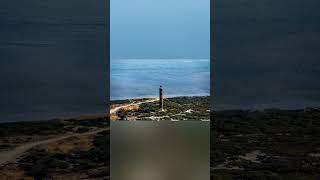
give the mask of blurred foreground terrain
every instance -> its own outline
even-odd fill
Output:
[[[58,119],[49,121],[31,122],[4,123],[0,124],[0,179],[109,179],[109,122],[106,117],[100,117],[85,117],[73,119]]]
[[[111,141],[111,179],[114,180],[210,180],[210,122],[194,121],[181,121],[177,122],[167,121],[111,121],[112,132]]]
[[[211,123],[211,179],[218,180],[253,180],[257,179],[272,180],[316,180],[320,179],[320,111],[316,109],[290,110],[285,110],[269,109],[271,110],[257,111],[227,110],[225,111],[213,112],[213,117]]]
[[[211,131],[210,164],[211,179],[218,180],[253,180],[257,179],[278,180],[320,180],[320,110],[311,108],[298,110],[281,110],[273,109],[257,111],[249,110],[229,110],[213,112],[210,127]],[[58,119],[49,121],[6,123],[0,124],[0,179],[109,179],[110,169],[110,135],[109,123],[106,117],[85,117],[74,119]],[[209,131],[203,131],[210,122],[193,121],[160,123],[155,121],[141,121],[131,122],[117,121],[113,128],[115,134],[112,139],[114,143],[113,155],[114,168],[122,175],[123,167],[128,167],[135,176],[131,178],[139,178],[142,174],[137,165],[149,165],[145,167],[158,169],[155,165],[165,167],[163,171],[168,172],[175,169],[181,170],[181,164],[189,168],[188,172],[194,172],[195,177],[200,177],[197,173],[204,175],[207,165],[205,159],[209,159],[208,153],[209,145]],[[182,172],[175,171],[176,175],[183,176]],[[190,160],[185,158],[176,159],[178,156],[191,158]],[[121,162],[127,162],[128,166],[122,166]],[[143,174],[150,177],[156,174]],[[144,166],[139,167],[148,172]],[[170,161],[177,160],[175,164]],[[128,151],[128,146],[133,147]],[[139,141],[143,145],[137,145]],[[194,167],[202,167],[198,170]],[[174,145],[177,150],[173,151]],[[142,155],[139,159],[137,155]],[[153,163],[156,159],[158,163]]]

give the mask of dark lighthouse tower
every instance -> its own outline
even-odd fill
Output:
[[[165,110],[163,108],[163,91],[162,86],[160,86],[159,91],[159,105],[160,111],[161,111]]]

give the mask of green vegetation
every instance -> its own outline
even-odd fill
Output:
[[[294,180],[307,179],[320,179],[320,112],[316,110],[274,110],[256,111],[251,111],[231,110],[227,111],[213,112],[211,124],[211,171],[212,179],[222,180],[253,179],[289,179]]]
[[[105,127],[109,122],[106,117],[93,117],[95,118],[91,118],[85,119],[87,118],[79,119],[65,119],[63,120],[57,119],[46,121],[23,122],[5,123],[0,123],[0,137],[14,136],[29,135],[44,135],[42,136],[48,135],[52,135],[61,134],[69,132],[74,132],[74,127],[85,127],[88,131],[90,128],[99,127]]]
[[[109,163],[110,159],[109,152],[109,131],[104,131],[95,135],[93,142],[93,147],[88,151],[74,150],[70,153],[50,153],[43,150],[33,149],[29,152],[27,156],[23,157],[19,162],[19,167],[25,171],[27,175],[34,177],[37,179],[49,179],[53,176],[58,175],[72,174],[76,176],[80,175],[89,178],[95,178],[106,179],[109,175]]]
[[[132,103],[141,102],[152,99],[153,98],[140,98],[136,99],[132,99],[118,100],[113,100],[111,101],[111,105],[115,105],[116,103],[116,105],[127,104]]]
[[[127,104],[131,102],[128,98],[127,100],[113,100],[111,101],[111,105],[116,104]]]
[[[157,119],[162,120],[209,120],[210,116],[209,108],[210,106],[210,99],[207,95],[202,97],[177,97],[164,99],[164,107],[165,111],[159,111],[159,102],[154,102],[144,103],[139,105],[139,109],[135,110],[121,110],[118,114],[122,116],[135,117],[139,120],[153,120]]]
[[[52,179],[52,177],[60,177],[66,175],[72,179],[86,178],[105,179],[109,176],[109,132],[107,129],[110,124],[108,117],[102,116],[92,116],[90,117],[84,117],[68,119],[56,119],[48,121],[27,122],[5,123],[0,124],[0,151],[7,151],[18,146],[23,145],[29,142],[35,142],[57,137],[62,137],[67,134],[74,134],[75,136],[61,140],[51,142],[48,144],[36,146],[26,152],[19,158],[18,163],[9,163],[0,167],[0,172],[5,174],[15,169],[20,172],[24,172],[26,177],[32,177],[35,179]]]

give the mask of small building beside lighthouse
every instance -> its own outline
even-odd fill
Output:
[[[159,93],[159,109],[160,111],[164,111],[163,106],[164,102],[163,104],[163,90],[161,85],[160,84]]]

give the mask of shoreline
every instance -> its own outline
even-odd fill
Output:
[[[235,110],[248,111],[264,111],[268,110],[285,111],[293,111],[297,110],[314,109],[319,109],[320,111],[320,105],[311,106],[311,105],[309,106],[292,107],[282,106],[283,107],[269,106],[261,107],[255,106],[247,107],[249,106],[244,107],[236,106],[228,106],[226,107],[224,106],[216,108],[213,109],[212,112],[231,111]]]
[[[135,97],[123,99],[114,99],[110,100],[110,106],[109,108],[105,107],[106,111],[102,113],[84,113],[86,114],[76,113],[68,115],[43,118],[28,119],[22,120],[16,120],[0,121],[0,125],[10,124],[25,123],[33,123],[50,122],[57,121],[80,120],[93,120],[101,118],[108,118],[110,115],[111,106],[113,102],[120,101],[124,101],[148,99],[158,99],[158,97],[156,96],[142,96],[138,97]],[[266,112],[275,111],[273,112],[282,111],[304,111],[313,110],[320,111],[320,106],[304,106],[306,107],[286,108],[276,107],[267,108],[269,107],[263,108],[250,108],[246,107],[240,108],[241,107],[221,108],[216,108],[210,109],[210,113],[224,113],[222,112],[228,113],[234,111],[241,111],[245,112],[246,111],[251,112],[255,111],[260,112]],[[168,95],[163,98],[165,99],[169,98],[190,97],[206,97],[210,98],[210,95],[206,94],[207,95],[196,94],[198,95]]]
[[[146,99],[153,98],[158,98],[158,96],[154,96],[150,95],[151,96],[139,96],[124,98],[123,98],[112,99],[110,98],[111,103],[113,101],[128,100]],[[210,97],[210,94],[193,94],[189,95],[166,95],[165,94],[164,99],[168,98],[183,97]]]
[[[108,114],[106,110],[106,113],[87,114],[80,115],[76,115],[72,116],[73,115],[67,116],[63,116],[41,119],[28,120],[6,121],[2,121],[1,120],[0,125],[8,124],[23,123],[39,123],[43,122],[60,121],[67,121],[74,120],[78,121],[83,120],[94,120],[100,118],[107,118],[109,114]]]

